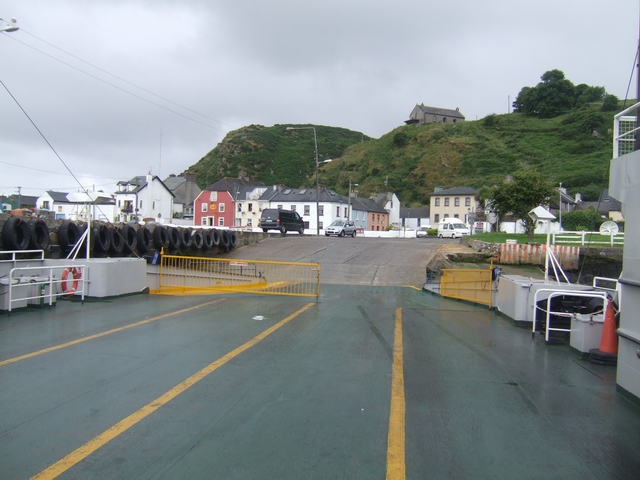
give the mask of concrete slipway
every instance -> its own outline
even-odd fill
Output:
[[[485,308],[446,299],[411,288],[334,285],[323,285],[319,302],[295,298],[231,295],[184,297],[137,295],[93,302],[59,301],[54,308],[25,309],[0,316],[0,478],[25,479],[43,472],[43,478],[292,478],[386,478],[388,448],[398,431],[391,421],[393,358],[400,348],[404,378],[405,435],[401,462],[407,478],[542,479],[640,479],[640,408],[615,391],[615,369],[583,361],[566,346],[550,345]],[[400,347],[393,333],[400,323],[402,330]]]

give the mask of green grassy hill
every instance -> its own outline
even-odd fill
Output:
[[[518,169],[536,168],[574,193],[578,191],[590,199],[607,185],[612,148],[612,129],[614,112],[602,112],[595,103],[556,118],[546,119],[533,118],[520,114],[490,115],[481,120],[461,122],[455,124],[433,124],[402,126],[376,140],[367,138],[360,133],[340,128],[316,126],[320,162],[328,157],[335,160],[320,166],[320,182],[346,195],[350,178],[357,186],[361,196],[384,191],[394,191],[405,206],[427,204],[429,195],[435,187],[471,186],[476,188],[492,185]],[[224,176],[244,177],[267,184],[285,184],[291,187],[312,186],[315,182],[315,161],[312,129],[287,131],[283,125],[268,127],[252,125],[229,133],[222,142],[189,170],[195,173],[198,184],[203,188]]]

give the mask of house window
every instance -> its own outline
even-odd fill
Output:
[[[455,197],[454,200],[454,205],[455,207],[459,207],[460,205],[460,199],[459,197]]]
[[[207,212],[207,203],[202,203],[201,206],[201,212]]]
[[[340,208],[338,205],[336,208],[336,217],[339,217],[340,215]]]
[[[323,229],[323,222],[321,222],[323,221],[319,222],[319,229]]]
[[[291,207],[291,211],[294,212],[296,211],[296,205],[292,205]]]
[[[122,201],[118,200],[118,208],[122,207],[121,206],[121,202]]]
[[[219,203],[219,212],[223,213],[224,211],[225,213],[225,204],[223,203]]]
[[[434,217],[434,223],[439,223],[439,214],[435,214]]]
[[[444,215],[444,218],[448,218],[449,216],[448,212],[447,214],[446,212]]]
[[[348,217],[348,207],[345,207],[344,210],[344,217]]]
[[[444,206],[447,207],[450,205],[450,198],[446,197],[444,199]]]
[[[48,210],[50,209],[50,206],[49,201],[43,201],[43,205],[42,208]]]
[[[454,218],[459,218],[459,214],[454,214]]]
[[[239,227],[242,226],[241,221],[241,219],[240,218],[236,218],[235,221],[235,226]]]
[[[202,217],[201,221],[201,225],[206,226],[207,224],[207,217]]]
[[[218,225],[220,226],[224,226],[224,219],[223,217],[219,217],[218,221]]]
[[[310,215],[310,205],[304,205],[304,215]]]
[[[155,210],[156,206],[155,208],[155,201],[153,201],[152,204],[152,210]]]
[[[253,207],[252,203],[249,203],[248,206],[248,211],[251,212],[253,211]]]
[[[438,197],[435,198],[434,206],[439,207],[440,205],[440,198]]]
[[[249,218],[247,220],[247,226],[252,227],[252,220],[253,219]]]
[[[278,210],[279,209],[283,209],[283,205],[277,205]]]
[[[57,209],[58,213],[62,213],[62,206],[58,206]]]
[[[242,204],[240,203],[238,203],[237,210],[240,214],[242,211]]]
[[[142,200],[140,200],[139,203],[139,207],[141,210],[142,206]]]
[[[320,216],[323,216],[324,214],[324,207],[325,206],[321,205],[319,207],[319,212],[318,212]]]
[[[471,198],[469,197],[465,197],[465,206],[468,207],[471,205]]]

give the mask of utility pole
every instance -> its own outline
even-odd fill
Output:
[[[562,231],[562,182],[560,182],[559,185],[559,223],[560,231]]]
[[[18,207],[17,207],[18,209],[21,208],[21,186],[18,186]]]

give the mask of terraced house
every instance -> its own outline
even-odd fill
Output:
[[[461,219],[465,224],[469,224],[469,214],[475,214],[480,207],[477,190],[470,187],[457,187],[446,189],[436,187],[430,198],[430,223],[435,226],[444,218],[452,217]]]

